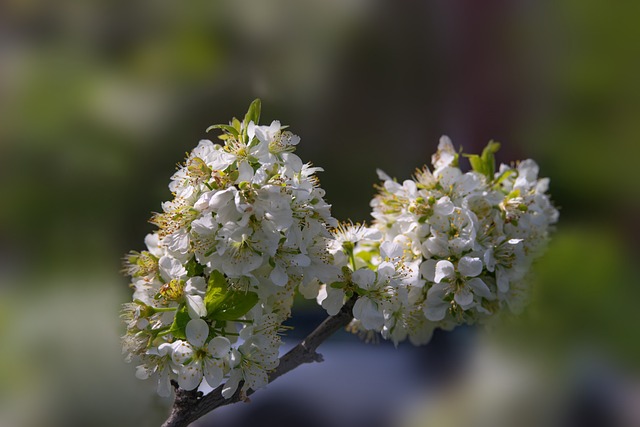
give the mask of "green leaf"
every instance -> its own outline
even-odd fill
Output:
[[[487,175],[490,180],[492,179],[495,172],[495,154],[500,148],[500,143],[491,140],[483,150],[481,157],[483,162],[485,166],[485,171]]]
[[[247,291],[236,291],[229,288],[225,276],[221,273],[214,270],[209,279],[208,286],[204,301],[207,309],[207,317],[211,320],[221,321],[236,320],[244,315],[258,302],[259,298],[256,293]]]
[[[228,287],[226,279],[223,274],[218,271],[214,270],[209,277],[208,285],[204,300],[207,311],[208,314],[215,312],[228,295]]]
[[[243,122],[245,127],[252,121],[257,125],[259,121],[261,110],[261,100],[257,97],[250,105],[248,111],[245,116]]]
[[[484,164],[480,156],[476,155],[469,155],[467,156],[470,162],[471,166],[473,170],[484,175],[486,175],[484,167]]]
[[[469,155],[465,154],[464,156],[468,158],[473,170],[487,177],[490,181],[493,180],[495,172],[495,158],[494,154],[500,149],[500,143],[491,140],[483,150],[481,155]]]
[[[218,124],[217,125],[213,125],[206,129],[206,132],[209,132],[210,130],[217,129],[221,129],[224,131],[237,137],[239,134],[238,130],[234,127],[230,125]]]
[[[187,324],[191,319],[187,308],[185,304],[181,304],[176,312],[174,320],[169,331],[175,338],[182,339],[186,339],[186,335],[185,331]]]
[[[227,294],[227,298],[222,303],[215,312],[214,312],[209,316],[215,320],[236,320],[244,315],[255,306],[259,299],[258,295],[254,292],[232,291]]]
[[[185,265],[185,269],[187,270],[187,274],[189,277],[202,276],[204,272],[204,266],[198,263],[194,255]]]
[[[251,141],[246,141],[247,133],[247,128],[250,122],[252,121],[257,125],[259,121],[261,110],[261,102],[259,98],[257,98],[251,103],[243,121],[242,132],[242,137],[245,142],[248,143]]]
[[[516,173],[516,171],[512,169],[507,169],[496,179],[494,185],[497,186],[500,184],[511,175],[515,173]]]

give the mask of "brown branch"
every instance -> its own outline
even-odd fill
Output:
[[[322,355],[316,352],[318,346],[336,332],[349,324],[353,317],[352,312],[355,299],[351,298],[336,315],[327,318],[300,343],[280,358],[278,367],[269,374],[269,383],[286,373],[305,363],[319,362],[323,360]],[[245,393],[241,392],[242,382],[231,398],[225,399],[221,394],[223,386],[218,387],[206,395],[196,391],[186,391],[178,388],[177,384],[173,383],[176,390],[176,396],[169,417],[161,427],[184,427],[215,409],[219,407],[245,400],[247,396],[253,394],[254,390],[250,389]]]

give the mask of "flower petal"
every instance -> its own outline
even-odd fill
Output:
[[[454,211],[455,207],[448,196],[444,196],[439,199],[433,207],[434,213],[446,216],[451,215]]]
[[[423,278],[428,281],[433,282],[435,281],[435,269],[437,261],[433,259],[428,259],[420,264],[419,271]]]
[[[230,377],[224,385],[222,391],[222,395],[226,400],[232,397],[236,391],[238,387],[239,383],[242,378],[242,372],[240,369],[232,370]]]
[[[180,340],[178,340],[171,344],[173,350],[171,356],[173,362],[179,365],[182,365],[186,362],[193,357],[193,348],[190,343]]]
[[[444,319],[450,306],[450,303],[443,300],[446,294],[446,287],[441,285],[434,285],[429,289],[423,311],[427,319],[433,321],[439,321]]]
[[[210,341],[208,345],[208,350],[210,354],[217,358],[221,358],[227,355],[231,349],[231,344],[229,340],[225,337],[217,336]]]
[[[437,262],[435,269],[434,279],[435,283],[440,283],[443,279],[455,276],[455,269],[453,265],[450,261],[442,260]]]
[[[209,333],[209,327],[207,323],[202,319],[191,319],[187,324],[185,332],[187,339],[194,347],[198,348],[203,346]]]
[[[204,368],[204,376],[207,383],[210,387],[215,388],[222,382],[224,375],[222,367],[220,366],[220,362],[209,359],[205,361]]]
[[[474,294],[482,297],[488,299],[493,299],[493,295],[492,295],[490,290],[483,280],[477,278],[473,278],[467,281],[467,286],[471,288]]]
[[[178,374],[177,380],[180,387],[185,390],[193,390],[199,385],[202,380],[203,374],[201,363],[198,361],[194,361],[182,369]]]
[[[455,302],[459,305],[464,309],[469,308],[473,303],[473,295],[470,289],[466,286],[461,288],[455,293],[454,298]]]
[[[365,267],[360,269],[356,271],[352,274],[352,281],[360,287],[367,290],[372,288],[375,281],[376,275],[374,271],[370,269]]]
[[[464,256],[459,260],[458,265],[458,270],[460,274],[466,277],[474,277],[480,274],[483,268],[483,264],[480,258],[474,257]]]
[[[284,268],[280,264],[276,264],[271,273],[270,278],[273,283],[278,286],[285,286],[288,281],[288,276]]]
[[[326,298],[323,299],[321,303],[322,307],[326,310],[329,315],[336,315],[340,310],[344,303],[345,294],[343,290],[339,289],[335,289],[330,287],[326,287]]]
[[[355,303],[353,309],[353,314],[355,318],[361,321],[363,327],[368,330],[374,330],[379,331],[384,324],[384,317],[377,304],[367,297],[360,297]]]
[[[189,314],[192,319],[198,319],[207,315],[207,311],[206,306],[201,296],[197,295],[193,295],[187,294],[186,296],[185,294],[187,306]]]
[[[499,292],[504,293],[508,291],[509,289],[509,279],[508,275],[504,270],[502,267],[498,266],[495,271],[497,288],[498,288]]]

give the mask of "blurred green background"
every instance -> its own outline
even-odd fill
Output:
[[[479,151],[491,138],[503,142],[499,162],[532,157],[541,165],[541,175],[551,177],[551,194],[562,215],[547,256],[536,265],[537,280],[531,307],[522,315],[495,329],[510,342],[561,374],[584,358],[596,359],[636,386],[640,355],[637,260],[640,250],[640,180],[637,176],[640,147],[640,2],[605,3],[594,0],[540,2],[531,0],[445,1],[320,0],[316,1],[246,0],[173,2],[108,0],[76,1],[7,0],[0,3],[0,385],[0,426],[158,425],[169,403],[154,396],[153,385],[134,379],[134,367],[124,364],[120,351],[119,305],[131,298],[126,279],[119,274],[121,258],[129,249],[142,249],[144,235],[153,229],[146,219],[171,195],[166,187],[178,161],[204,137],[206,127],[243,114],[251,99],[262,97],[264,124],[278,118],[303,138],[298,150],[299,157],[325,169],[320,178],[337,219],[368,220],[376,167],[402,180],[428,161],[443,133],[468,152]]]

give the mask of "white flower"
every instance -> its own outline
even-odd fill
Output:
[[[187,341],[178,340],[172,344],[172,360],[178,367],[178,375],[177,380],[180,387],[186,390],[194,390],[201,382],[203,377],[213,389],[221,383],[224,376],[224,358],[229,356],[231,345],[227,338],[221,336],[213,337],[205,347],[206,340],[209,334],[209,326],[203,319],[191,319],[186,327],[186,333]]]
[[[474,296],[490,299],[494,298],[483,280],[477,277],[483,269],[481,258],[465,256],[458,261],[457,266],[447,260],[442,260],[435,263],[434,279],[435,283],[428,291],[425,306],[425,316],[432,321],[443,320],[450,305],[444,298],[453,292],[455,303],[464,310],[469,309],[474,303]],[[426,267],[433,264],[427,262]]]
[[[204,297],[207,285],[203,277],[198,276],[187,279],[184,289],[184,295],[189,313],[192,319],[196,319],[200,317],[205,317],[207,313],[206,307],[203,298]]]
[[[442,136],[440,139],[437,152],[432,156],[432,164],[436,170],[440,170],[453,164],[457,155],[452,143],[448,136]]]
[[[136,373],[136,377],[140,379],[146,379],[152,376],[157,376],[158,385],[157,386],[157,391],[160,396],[166,397],[170,396],[172,388],[170,382],[170,381],[173,376],[170,368],[171,348],[170,344],[164,343],[157,347],[152,347],[146,354],[147,363],[137,366]]]
[[[375,291],[378,291],[380,287],[376,280],[376,272],[366,268],[363,268],[356,271],[352,274],[352,281],[361,288],[371,293],[357,299],[353,308],[354,318],[361,321],[364,328],[368,330],[377,330],[381,329],[384,323],[384,316],[382,310],[382,306],[376,302]]]

